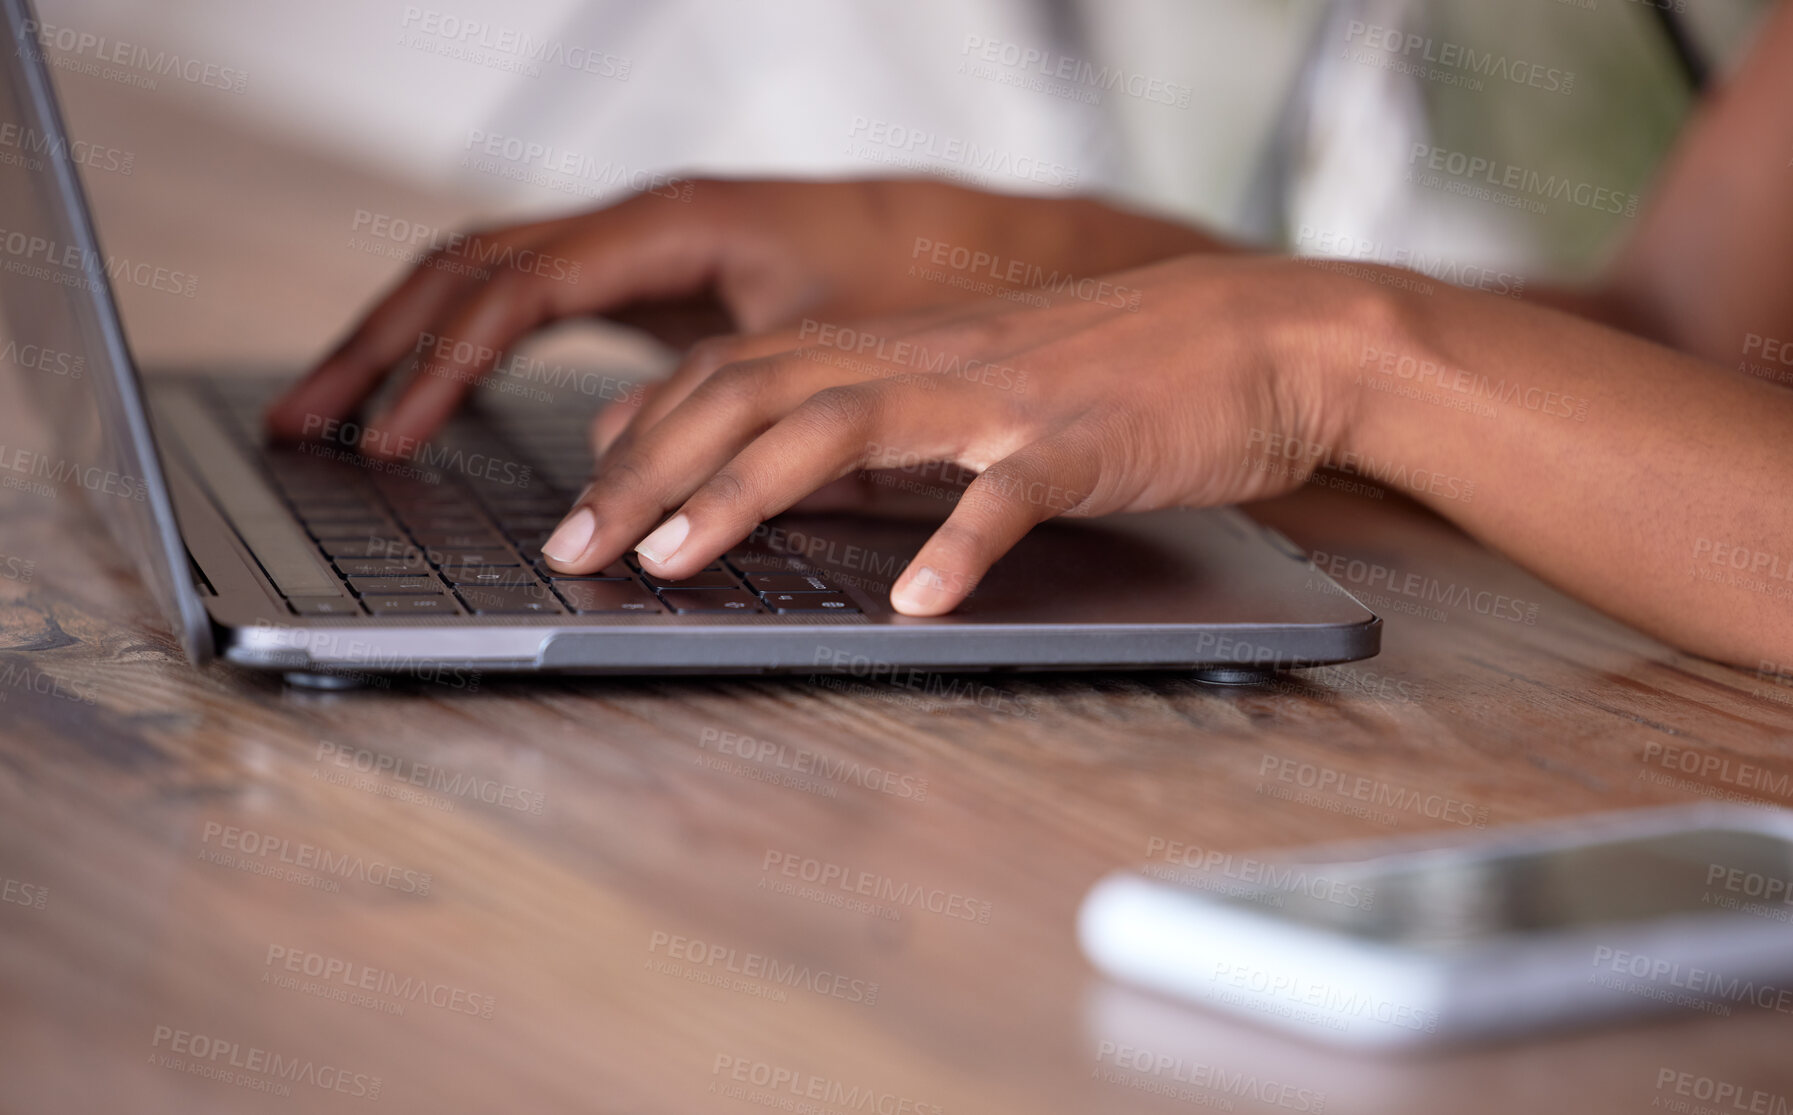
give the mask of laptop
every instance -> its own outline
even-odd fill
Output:
[[[684,582],[659,582],[625,559],[591,577],[559,578],[541,564],[539,547],[590,475],[586,393],[487,392],[409,464],[374,462],[341,445],[269,446],[260,433],[260,411],[279,385],[261,377],[136,373],[109,283],[128,262],[104,254],[85,200],[27,0],[0,0],[14,45],[5,58],[3,120],[29,139],[29,156],[0,165],[0,338],[39,355],[19,372],[55,437],[50,450],[30,456],[25,478],[13,453],[8,482],[78,485],[130,554],[190,657],[285,673],[291,682],[334,687],[385,674],[443,678],[470,671],[576,674],[828,673],[899,682],[922,671],[1181,670],[1223,684],[1259,681],[1275,671],[1361,659],[1378,653],[1381,621],[1311,563],[1299,547],[1233,510],[1179,510],[1042,524],[1001,560],[958,612],[934,619],[897,615],[886,602],[890,586],[938,522],[846,514],[777,517],[708,569]]]

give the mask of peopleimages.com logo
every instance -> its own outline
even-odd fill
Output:
[[[45,59],[51,65],[65,69],[75,69],[89,74],[151,90],[156,88],[158,78],[174,78],[193,85],[237,93],[245,92],[247,75],[243,70],[165,50],[156,50],[134,43],[67,26],[47,24],[28,18],[20,26],[20,37],[32,39],[42,51],[57,50],[67,57]]]

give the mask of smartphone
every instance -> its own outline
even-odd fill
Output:
[[[1087,895],[1078,917],[1081,946],[1094,967],[1113,978],[1334,1045],[1400,1047],[1481,1040],[1653,1011],[1686,1010],[1716,1015],[1759,1009],[1793,1012],[1793,810],[1702,805],[1608,814],[1482,832],[1440,847],[1433,838],[1334,846],[1295,856],[1216,857],[1104,878]]]

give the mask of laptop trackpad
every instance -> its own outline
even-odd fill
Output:
[[[1305,558],[1273,545],[1258,526],[1236,511],[1218,510],[1171,510],[1088,519],[1055,519],[1038,525],[976,585],[972,595],[955,613],[935,619],[893,618],[894,623],[1171,624],[1361,623],[1368,617],[1362,607],[1310,567]],[[831,514],[781,516],[760,531],[767,547],[801,556],[829,579],[852,586],[882,604],[894,582],[937,527],[938,521]]]

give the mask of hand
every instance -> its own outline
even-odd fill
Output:
[[[1221,505],[1268,497],[1298,486],[1344,431],[1351,399],[1334,367],[1359,348],[1353,328],[1373,326],[1384,302],[1375,287],[1292,261],[1192,256],[1111,277],[1141,292],[1137,312],[1092,300],[1039,309],[999,305],[950,308],[842,330],[811,321],[797,330],[720,341],[700,347],[624,430],[613,430],[593,481],[543,549],[550,563],[567,573],[595,571],[634,546],[648,572],[674,580],[695,574],[760,524],[824,485],[862,470],[947,461],[977,475],[892,588],[892,606],[908,615],[941,615],[959,604],[993,563],[1037,523],[1055,515],[1091,516],[1178,506]]]
[[[923,181],[815,183],[705,181],[691,183],[688,203],[654,191],[593,213],[479,233],[433,254],[375,307],[336,350],[269,410],[268,432],[283,439],[313,436],[325,420],[346,418],[407,358],[420,354],[417,373],[390,410],[370,421],[361,448],[378,457],[406,456],[439,427],[506,349],[537,327],[574,315],[602,314],[645,326],[681,344],[722,329],[755,332],[786,326],[805,314],[841,319],[893,313],[910,307],[983,297],[968,288],[920,275],[938,245],[963,254],[968,264],[946,275],[988,282],[971,258],[998,261],[1025,283],[1060,274],[1084,278],[1213,244],[1193,231],[1082,199],[1016,198]]]

